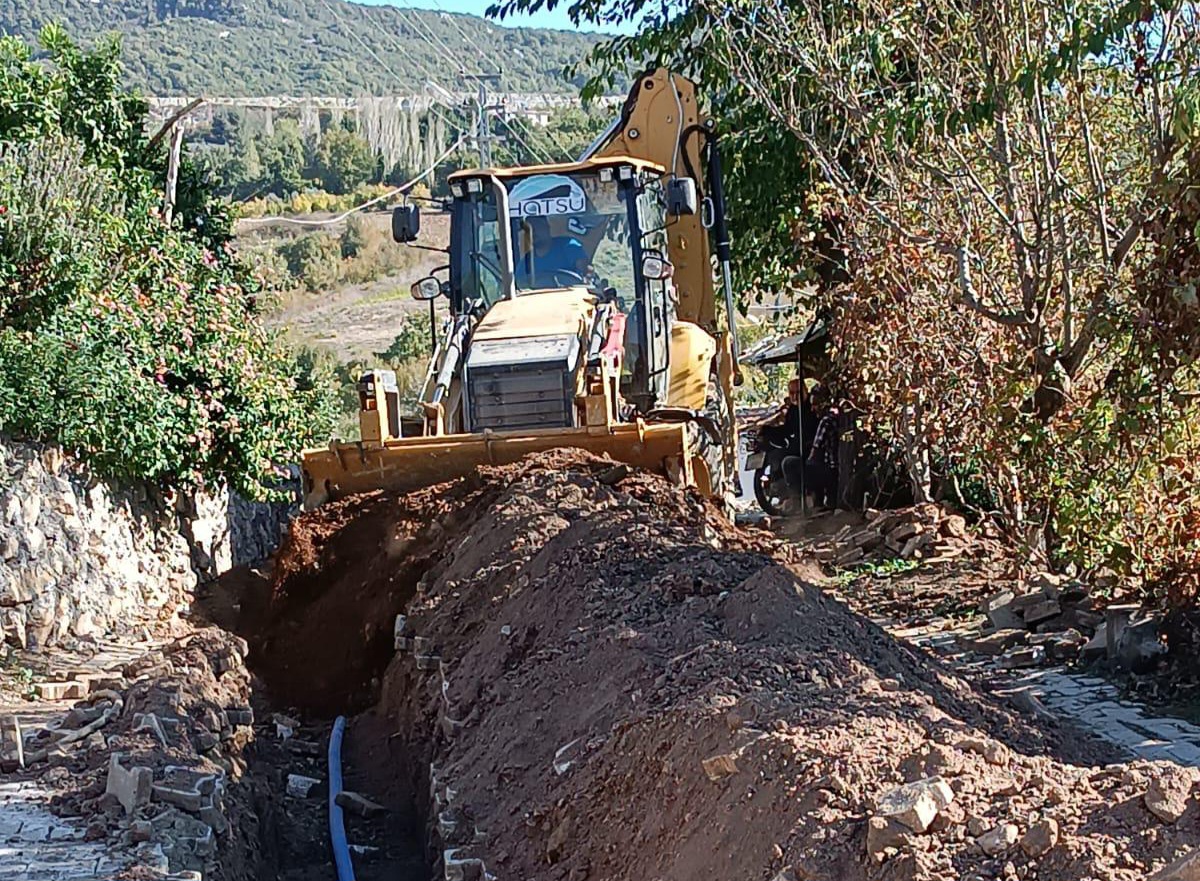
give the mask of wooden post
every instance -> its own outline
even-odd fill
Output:
[[[801,517],[806,520],[809,514],[807,500],[807,486],[806,475],[808,456],[811,451],[804,448],[804,439],[805,431],[803,406],[800,406],[798,416],[801,453],[800,485]],[[803,357],[804,345],[803,338],[797,349],[797,375],[800,385],[799,405],[802,405],[808,396],[805,380],[805,369]]]
[[[172,139],[170,149],[164,204],[164,216],[169,224],[172,220],[176,202],[178,177],[184,132],[183,125],[185,118],[204,102],[204,98],[196,98],[172,115],[147,143],[151,150],[169,133]]]
[[[172,221],[176,202],[179,169],[184,133],[182,124],[177,123],[171,132],[171,143],[169,157],[164,208],[164,218],[169,225]]]

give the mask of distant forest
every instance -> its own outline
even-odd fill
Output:
[[[268,128],[256,114],[226,108],[214,115],[210,127],[194,130],[188,140],[188,150],[204,171],[215,192],[239,202],[264,199],[292,201],[292,208],[272,202],[262,208],[304,213],[314,207],[305,194],[353,195],[365,185],[396,186],[414,177],[447,149],[469,122],[449,111],[397,113],[390,120],[399,130],[373,144],[349,116],[335,120],[325,114],[317,131],[306,131],[297,119],[280,113]],[[548,161],[567,161],[577,156],[609,123],[609,109],[569,106],[555,110],[546,126],[537,126],[515,119],[508,123],[493,120],[493,135],[498,139],[493,157],[498,164],[535,164]],[[464,147],[445,159],[427,185],[440,192],[447,174],[456,169],[477,165],[477,155]]]
[[[102,35],[115,32],[121,36],[127,84],[153,95],[331,95],[382,94],[421,91],[427,79],[455,89],[462,73],[494,72],[502,66],[502,91],[565,92],[580,84],[566,80],[563,70],[583,59],[601,37],[557,30],[501,27],[479,17],[388,6],[370,7],[339,0],[0,0],[0,31],[32,40],[44,23],[61,21],[72,36],[87,45]]]

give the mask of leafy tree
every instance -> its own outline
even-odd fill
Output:
[[[401,161],[395,164],[383,175],[382,182],[390,187],[398,187],[406,183],[416,176],[419,170],[409,163]]]
[[[99,474],[177,486],[225,479],[246,495],[261,496],[279,479],[274,467],[293,461],[300,448],[326,435],[333,415],[322,381],[258,324],[254,307],[258,284],[229,248],[229,218],[207,193],[198,170],[186,163],[181,171],[178,210],[173,224],[161,217],[166,147],[147,140],[142,102],[122,90],[117,45],[109,42],[88,53],[78,49],[58,27],[47,27],[40,40],[46,59],[34,61],[32,48],[13,37],[0,39],[0,340],[0,429],[9,434],[56,442],[87,458]]]
[[[242,167],[241,184],[254,186],[256,190],[264,179],[265,168],[260,155],[257,137],[246,142],[242,156]]]
[[[306,166],[306,146],[297,121],[285,119],[277,122],[272,133],[259,138],[258,152],[262,162],[261,189],[268,192],[280,193],[295,192],[303,188],[305,181],[304,174]]]
[[[817,0],[740,0],[657,5],[640,0],[576,0],[566,5],[577,22],[639,21],[636,36],[614,38],[596,49],[592,90],[628,63],[664,64],[699,79],[723,131],[741,295],[816,277],[818,303],[831,317],[839,386],[878,438],[902,455],[918,498],[934,492],[938,470],[978,476],[1007,528],[1033,552],[1092,566],[1104,563],[1191,597],[1200,586],[1200,543],[1195,483],[1197,405],[1195,263],[1196,212],[1190,195],[1200,144],[1200,8],[1184,0],[1145,4],[999,2],[982,6],[869,0],[834,6]],[[495,14],[561,5],[554,0],[502,0]]]
[[[339,195],[351,192],[356,187],[372,180],[377,170],[376,157],[365,139],[343,127],[335,127],[325,133],[315,153],[314,170],[325,191]]]
[[[564,106],[553,110],[546,125],[540,127],[517,118],[505,124],[496,122],[497,134],[505,137],[504,146],[498,153],[497,160],[505,164],[527,164],[544,162],[547,157],[555,161],[574,161],[608,125],[615,111],[600,107]],[[516,128],[516,135],[511,132],[510,128]]]
[[[1093,512],[1074,504],[1098,466],[1092,452],[1110,429],[1113,401],[1106,380],[1138,319],[1130,293],[1143,260],[1147,222],[1164,202],[1156,191],[1188,148],[1197,68],[1197,17],[1191,3],[1149,14],[1132,8],[1033,7],[1015,0],[985,9],[864,3],[844,13],[813,2],[730,7],[712,13],[725,33],[724,57],[775,121],[802,144],[825,185],[810,190],[812,200],[847,228],[859,271],[853,304],[840,303],[846,361],[862,379],[848,384],[907,452],[915,492],[926,497],[933,487],[931,463],[939,449],[982,461],[1009,523],[1022,528],[1029,544],[1089,553],[1098,536],[1112,536],[1125,512],[1101,499]],[[882,347],[879,340],[924,314],[925,329]],[[871,323],[862,322],[861,305],[874,299],[878,308]],[[1118,467],[1121,488],[1137,484],[1132,468]],[[1109,540],[1100,555],[1132,554]],[[1134,423],[1125,447],[1148,426]],[[1106,455],[1120,462],[1121,450],[1109,447]]]

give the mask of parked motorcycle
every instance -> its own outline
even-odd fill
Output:
[[[768,516],[780,516],[784,502],[790,495],[782,465],[788,450],[786,443],[773,441],[769,434],[758,430],[747,430],[743,432],[747,444],[746,470],[751,472],[755,498],[762,509]]]

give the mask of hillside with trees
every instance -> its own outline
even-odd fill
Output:
[[[32,41],[44,25],[57,21],[86,46],[108,32],[121,35],[125,84],[152,95],[328,95],[375,94],[420,91],[428,78],[453,88],[461,70],[479,71],[484,56],[503,68],[503,90],[568,92],[574,86],[563,77],[564,68],[583,59],[598,43],[599,36],[554,30],[500,27],[480,17],[384,6],[370,7],[338,0],[135,0],[0,0],[0,32]]]

